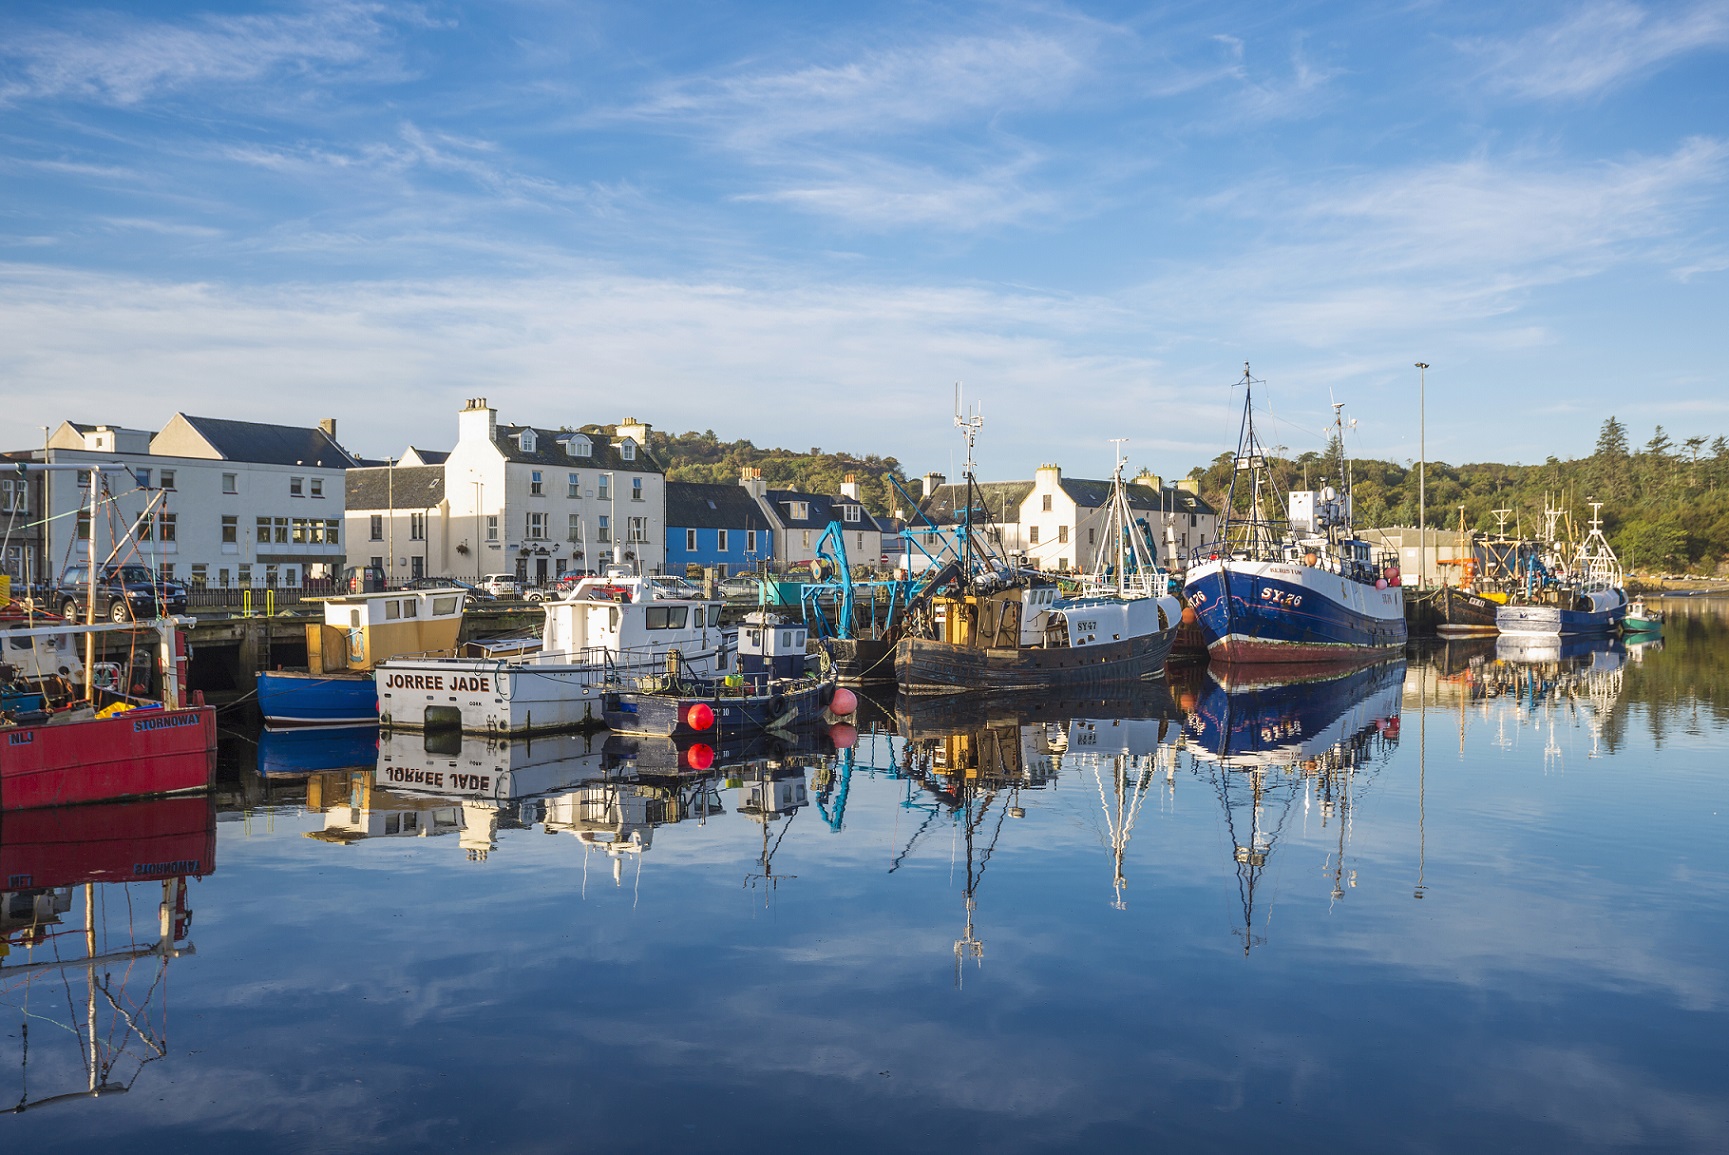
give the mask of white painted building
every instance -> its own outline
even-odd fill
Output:
[[[881,564],[883,551],[882,531],[875,517],[861,503],[856,479],[850,474],[842,484],[839,496],[770,488],[761,476],[761,469],[747,467],[740,482],[755,499],[771,522],[774,563],[778,571],[810,563],[831,523],[839,525],[850,565],[874,567]]]
[[[482,398],[470,400],[459,414],[457,443],[448,453],[412,448],[403,458],[416,464],[357,469],[350,473],[347,529],[352,563],[378,563],[392,582],[423,575],[475,580],[488,574],[513,573],[530,584],[545,584],[566,570],[597,570],[612,560],[633,563],[644,573],[660,573],[665,561],[665,470],[646,448],[650,426],[630,418],[616,425],[587,425],[575,430],[499,424],[496,411]]]
[[[306,579],[339,576],[344,559],[344,473],[355,461],[335,440],[334,420],[309,428],[176,415],[156,434],[116,426],[63,423],[33,456],[56,464],[125,465],[126,472],[107,470],[102,475],[116,502],[99,506],[98,559],[106,558],[117,535],[134,534],[114,560],[143,562],[169,578],[194,586],[299,587]],[[89,539],[89,472],[55,471],[45,476],[48,521],[42,571],[55,579],[71,564],[84,561]]]
[[[1058,465],[1041,465],[1032,481],[977,483],[970,520],[1000,552],[1043,570],[1061,572],[1089,570],[1098,551],[1111,488],[1110,480],[1065,478]],[[1129,504],[1136,521],[1143,523],[1162,563],[1178,568],[1183,555],[1217,537],[1217,512],[1197,495],[1198,486],[1189,479],[1167,487],[1158,476],[1143,472],[1126,485]],[[944,484],[940,474],[927,475],[918,513],[941,528],[955,524],[966,507],[965,486]],[[914,517],[915,527],[925,523]]]

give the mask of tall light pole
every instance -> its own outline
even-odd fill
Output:
[[[1419,469],[1419,588],[1427,588],[1427,558],[1426,545],[1427,539],[1426,516],[1426,377],[1427,363],[1417,362],[1414,366],[1420,369],[1420,446]]]

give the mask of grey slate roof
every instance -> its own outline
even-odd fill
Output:
[[[685,483],[669,481],[666,485],[666,525],[672,529],[710,528],[767,530],[769,524],[756,500],[738,484]]]
[[[826,528],[831,521],[839,521],[847,530],[873,530],[878,528],[875,518],[861,503],[849,498],[789,490],[769,489],[764,495],[779,522],[787,528]],[[788,505],[794,502],[808,503],[807,517],[800,519],[793,518]],[[848,505],[858,506],[860,521],[846,522],[841,508]]]
[[[444,468],[440,466],[400,466],[392,468],[352,468],[345,473],[345,509],[350,512],[358,511],[411,510],[436,507],[445,497]]]
[[[972,520],[976,524],[982,521],[1007,523],[1018,521],[1021,505],[1034,488],[1032,481],[974,483],[978,493],[976,501],[982,498],[984,509],[975,509]],[[920,501],[919,512],[932,523],[940,527],[958,523],[958,508],[965,499],[966,488],[962,483],[937,486],[932,494]]]
[[[409,446],[410,450],[426,465],[442,465],[446,463],[451,451],[444,451],[424,449],[416,446]]]
[[[518,437],[529,426],[501,424],[496,427],[494,442],[501,453],[509,461],[542,465],[551,468],[595,468],[644,473],[665,473],[665,467],[642,445],[637,446],[634,460],[625,461],[619,451],[619,443],[626,439],[615,436],[603,427],[585,426],[580,432],[592,442],[592,457],[570,457],[560,440],[573,436],[573,431],[553,430],[534,427],[536,446],[532,453],[522,451]]]
[[[1159,491],[1144,484],[1130,483],[1125,486],[1130,507],[1138,511],[1161,512],[1211,514],[1213,510],[1196,495],[1171,487]],[[1111,488],[1111,481],[1063,477],[1059,483],[1064,491],[1080,506],[1087,508],[1100,508],[1108,502]]]
[[[199,417],[182,414],[183,419],[200,434],[227,460],[282,465],[321,465],[327,468],[352,468],[358,463],[320,429]]]

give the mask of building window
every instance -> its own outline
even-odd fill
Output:
[[[620,445],[620,454],[623,461],[634,461],[636,456],[636,445],[633,439],[625,438]]]
[[[422,512],[412,512],[410,516],[410,541],[424,541],[426,537],[426,514]]]
[[[77,484],[80,489],[89,489],[91,482],[91,471],[87,470],[79,470],[77,473]]]
[[[497,515],[488,515],[486,519],[486,541],[495,542],[499,539],[499,520]]]
[[[581,479],[579,473],[570,473],[567,478],[568,484],[567,497],[571,499],[577,499],[581,497]]]
[[[631,498],[634,501],[643,501],[643,483],[641,478],[633,478]]]
[[[230,570],[226,567],[222,567],[218,569],[218,585],[222,588],[228,588],[230,581]]]
[[[1198,518],[1196,514],[1191,513],[1189,516],[1189,520],[1190,528],[1196,528],[1197,526]]]
[[[270,588],[274,588],[278,585],[279,577],[279,570],[277,564],[266,564],[264,567],[264,579],[266,587]]]
[[[568,521],[568,540],[572,542],[579,542],[583,541],[582,534],[581,516],[577,514],[570,514]]]
[[[340,521],[328,518],[325,522],[325,543],[331,545],[340,544]]]
[[[1091,545],[1095,543],[1095,535],[1096,531],[1094,527],[1089,527],[1088,532],[1088,544]]]
[[[846,523],[860,523],[862,510],[860,506],[852,504],[843,505],[843,518]]]
[[[804,530],[802,533],[802,546],[807,549],[811,547],[811,539],[812,535],[810,530]]]
[[[688,529],[685,531],[686,541],[685,547],[687,552],[694,552],[698,549],[697,534],[697,530],[693,529]]]
[[[586,436],[574,435],[565,442],[567,454],[574,457],[582,457],[586,458],[592,456],[592,444]]]
[[[287,544],[289,540],[289,519],[285,517],[277,517],[273,519],[274,541],[279,544]]]
[[[599,500],[605,501],[610,499],[611,475],[607,474],[602,474],[598,476],[598,486],[597,495]]]
[[[865,541],[865,536],[863,532],[857,533],[857,549],[861,551],[864,549]]]
[[[316,498],[323,498],[323,480],[320,478],[309,478],[310,496]]]
[[[544,540],[546,531],[546,514],[539,512],[531,512],[527,515],[526,528],[526,536],[533,540]]]
[[[420,555],[414,555],[410,557],[410,577],[414,579],[419,579],[425,577],[425,558]]]
[[[716,531],[717,533],[717,550],[724,554],[728,549],[728,531],[725,529],[720,529]]]
[[[222,493],[229,495],[238,494],[238,475],[235,473],[222,473]]]
[[[1066,544],[1069,539],[1069,528],[1066,524],[1058,526],[1058,540],[1059,544]]]
[[[206,563],[193,563],[190,568],[190,580],[194,588],[204,588],[208,583],[208,568]]]
[[[369,516],[369,541],[384,541],[383,515],[374,514]]]
[[[136,483],[139,487],[146,488],[150,487],[151,473],[148,467],[136,469],[134,473]]]
[[[300,477],[290,477],[289,490],[291,496],[298,497],[304,496],[304,478]]]
[[[1031,525],[1028,531],[1029,535],[1028,539],[1030,544],[1035,545],[1039,543],[1039,525]]]
[[[596,541],[600,544],[611,544],[611,534],[610,519],[608,515],[598,515],[597,520],[597,530]]]
[[[164,490],[176,490],[176,470],[164,469],[159,472],[160,487]]]
[[[242,586],[251,586],[253,583],[253,573],[251,564],[240,564],[238,567],[238,584]]]
[[[15,512],[25,511],[27,507],[27,484],[24,480],[0,479],[0,511]]]
[[[757,537],[758,531],[752,530],[746,530],[746,549],[748,553],[756,553],[758,548]]]
[[[518,436],[519,444],[523,452],[532,453],[536,451],[537,438],[533,429],[526,429]]]
[[[175,567],[174,563],[164,563],[161,567],[161,571],[160,576],[162,581],[173,581],[175,577]]]
[[[177,513],[164,513],[160,515],[161,535],[160,540],[164,542],[177,542]]]
[[[790,518],[794,520],[804,520],[809,518],[809,506],[807,502],[799,501],[788,502]]]
[[[1053,499],[1051,494],[1046,494],[1042,496],[1042,512],[1051,512]]]
[[[642,516],[629,517],[627,526],[628,534],[628,542],[633,543],[647,543],[647,518]]]
[[[535,496],[542,496],[544,492],[543,479],[542,471],[536,470],[531,472],[530,491],[530,495]]]

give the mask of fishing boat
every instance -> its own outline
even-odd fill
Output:
[[[339,595],[323,599],[323,621],[305,625],[308,666],[305,671],[268,670],[257,675],[257,699],[268,725],[279,726],[376,724],[380,713],[374,672],[379,664],[401,655],[444,656],[455,654],[468,593],[459,587]]]
[[[1652,635],[1662,631],[1665,618],[1663,612],[1649,608],[1642,597],[1637,597],[1630,603],[1622,622],[1625,633]]]
[[[399,657],[378,664],[374,673],[379,703],[379,722],[387,728],[460,730],[467,733],[522,734],[603,725],[603,696],[625,684],[639,686],[642,678],[661,677],[674,681],[727,674],[732,662],[737,633],[721,627],[721,601],[704,595],[681,577],[614,574],[583,579],[565,597],[543,602],[542,648],[534,654],[504,657]]]
[[[1009,690],[1099,688],[1161,679],[1182,615],[1182,602],[1165,592],[1165,580],[1127,506],[1120,455],[1092,573],[1076,596],[1064,597],[1048,578],[1011,569],[962,521],[952,579],[942,591],[922,596],[910,615],[896,649],[896,674],[903,693],[953,693],[965,690]],[[976,491],[973,449],[982,418],[956,416],[968,443],[964,479],[969,496]],[[968,508],[984,505],[969,497]]]
[[[1550,637],[1564,635],[1602,636],[1615,632],[1626,614],[1628,602],[1619,561],[1601,531],[1600,502],[1594,502],[1590,531],[1569,560],[1557,544],[1543,557],[1533,551],[1525,554],[1521,590],[1497,611],[1497,627],[1502,635]],[[1554,542],[1555,511],[1550,511],[1548,537]]]
[[[1479,564],[1474,533],[1466,526],[1464,505],[1459,507],[1459,538],[1465,545],[1467,557],[1438,559],[1435,564],[1444,571],[1454,568],[1460,570],[1457,585],[1446,582],[1430,594],[1436,633],[1446,637],[1492,635],[1497,632],[1496,617],[1499,607],[1508,601],[1506,592],[1490,588],[1479,580]]]
[[[1184,589],[1214,662],[1325,666],[1339,662],[1378,661],[1405,646],[1407,631],[1399,569],[1391,555],[1375,557],[1370,543],[1357,537],[1353,529],[1348,461],[1341,461],[1343,493],[1324,483],[1319,491],[1291,491],[1286,511],[1268,512],[1277,499],[1269,464],[1254,427],[1251,374],[1245,364],[1243,413],[1233,474],[1218,540],[1192,555]],[[1343,424],[1335,405],[1335,426],[1342,452]]]
[[[94,621],[98,533],[87,537],[87,622],[77,625],[31,609],[0,620],[0,697],[6,704],[0,716],[0,810],[9,811],[140,798],[210,789],[215,773],[216,731],[214,710],[186,690],[186,649],[179,628],[194,620],[169,616],[147,623]],[[100,505],[111,500],[101,468],[89,469],[89,525],[101,527]],[[121,637],[131,657],[125,664],[98,662],[97,639],[107,634]],[[130,533],[118,536],[103,564],[110,564],[129,546]],[[81,661],[72,656],[81,641],[84,651]]]

